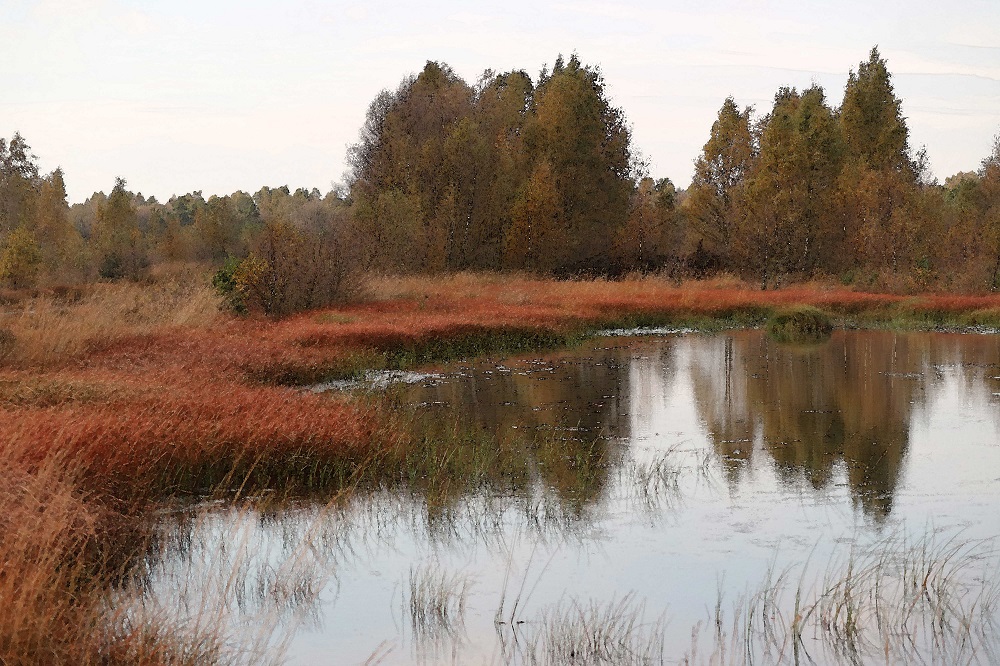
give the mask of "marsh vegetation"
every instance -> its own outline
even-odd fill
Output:
[[[365,398],[389,402],[410,435],[399,448],[360,468],[345,494],[284,502],[251,503],[245,513],[205,506],[203,519],[186,523],[181,543],[205,543],[200,564],[166,556],[171,577],[152,566],[146,594],[174,608],[178,571],[191,581],[214,580],[209,554],[225,542],[258,563],[237,568],[250,580],[286,561],[305,567],[285,584],[243,582],[239,597],[283,600],[287,656],[303,663],[334,650],[349,661],[433,663],[748,663],[989,662],[997,649],[996,520],[978,493],[997,491],[989,470],[996,459],[993,367],[1000,367],[1000,350],[992,336],[838,331],[823,346],[787,346],[758,330],[719,334],[592,340],[572,349],[514,358],[459,362]],[[228,623],[256,626],[259,610],[237,604]],[[957,429],[965,444],[942,447],[940,433]]]

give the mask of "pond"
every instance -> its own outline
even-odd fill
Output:
[[[753,330],[721,333],[596,338],[573,350],[449,365],[392,389],[428,423],[457,421],[471,433],[528,434],[522,467],[497,467],[496,478],[442,497],[401,484],[360,492],[330,503],[303,503],[262,512],[224,505],[164,519],[165,549],[152,566],[146,604],[177,609],[204,623],[220,612],[247,659],[280,649],[288,663],[480,664],[527,663],[741,663],[747,653],[762,663],[852,663],[990,661],[996,653],[996,538],[1000,533],[1000,336],[837,330],[829,341],[809,346],[782,345]]]

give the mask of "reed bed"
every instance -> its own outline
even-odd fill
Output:
[[[503,639],[502,643],[503,663],[545,666],[568,665],[596,665],[649,666],[666,663],[665,620],[663,616],[647,620],[644,602],[638,601],[635,595],[631,593],[606,603],[569,599],[543,609],[538,619],[524,621],[516,639]]]
[[[1000,562],[994,541],[964,540],[959,533],[945,538],[932,531],[913,540],[897,535],[862,549],[856,547],[834,554],[825,568],[815,572],[808,563],[770,572],[764,581],[733,604],[727,620],[720,595],[711,627],[711,649],[703,659],[696,648],[686,656],[683,663],[738,664],[764,663],[777,664],[823,663],[834,664],[880,663],[893,664],[994,664],[1000,657],[1000,582],[992,574]]]
[[[0,503],[5,507],[0,519],[0,644],[0,662],[8,665],[52,663],[93,664],[187,664],[224,663],[224,650],[213,627],[192,628],[174,623],[164,616],[155,622],[120,622],[113,609],[106,606],[107,593],[129,578],[131,570],[149,543],[149,522],[143,514],[80,490],[68,461],[52,456],[29,470],[4,454],[0,484]]]
[[[418,643],[434,643],[444,635],[453,639],[460,637],[464,629],[466,604],[471,582],[468,576],[457,572],[448,572],[436,563],[429,563],[410,571],[405,596],[405,603],[412,633]]]

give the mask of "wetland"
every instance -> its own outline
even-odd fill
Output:
[[[184,506],[165,512],[140,601],[145,613],[188,608],[190,623],[210,608],[246,657],[281,653],[289,663],[869,663],[989,663],[997,654],[997,538],[1000,533],[1000,339],[993,335],[836,330],[827,341],[806,345],[779,343],[759,329],[705,334],[683,332],[591,338],[570,349],[448,363],[417,373],[400,373],[352,388],[404,415],[416,435],[401,460],[362,475],[350,491],[310,500]]]

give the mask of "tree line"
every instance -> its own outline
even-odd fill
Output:
[[[768,282],[827,275],[864,286],[891,283],[910,289],[935,287],[960,290],[996,290],[1000,265],[1000,141],[978,171],[956,174],[942,185],[929,179],[926,152],[912,153],[907,127],[886,66],[877,49],[872,49],[868,59],[849,75],[840,107],[831,107],[821,86],[814,85],[803,91],[785,87],[777,91],[771,112],[754,122],[751,108],[740,109],[731,98],[725,101],[695,167],[695,173],[683,206],[690,236],[697,241],[706,265]]]
[[[814,278],[836,279],[865,288],[995,290],[1000,284],[1000,140],[977,170],[954,175],[941,184],[929,178],[926,155],[909,146],[909,131],[885,61],[876,48],[849,76],[840,105],[833,107],[821,86],[778,89],[771,109],[763,116],[729,98],[722,103],[687,190],[678,190],[668,178],[654,180],[635,149],[625,113],[610,102],[600,69],[560,57],[533,80],[525,71],[486,72],[472,85],[436,61],[372,100],[357,142],[348,151],[349,174],[343,187],[330,193],[284,187],[205,198],[197,191],[161,202],[130,191],[120,178],[108,195],[98,192],[81,204],[68,206],[62,170],[43,175],[23,136],[0,140],[0,282],[11,288],[24,288],[116,279],[142,279],[157,262],[200,261],[223,268],[218,283],[230,286],[234,307],[279,313],[323,304],[349,287],[350,276],[366,270],[429,273],[463,270],[524,270],[557,277],[657,271],[681,279],[729,272],[767,287]]]

